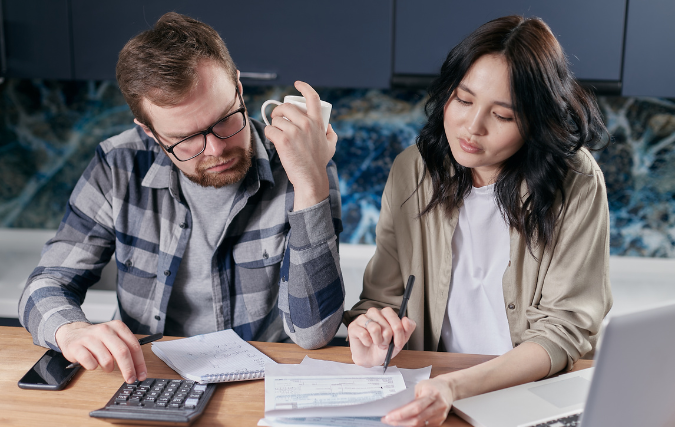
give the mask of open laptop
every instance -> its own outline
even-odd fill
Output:
[[[611,317],[603,333],[600,347],[595,358],[594,367],[545,380],[530,383],[456,401],[454,405],[454,412],[475,427],[525,427],[536,426],[559,427],[571,425],[584,427],[625,426],[675,427],[675,304],[666,306]]]

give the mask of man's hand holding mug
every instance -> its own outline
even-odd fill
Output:
[[[328,122],[332,105],[320,100],[318,94],[309,84],[297,81],[294,86],[303,96],[286,96],[283,103],[272,100],[266,101],[262,107],[262,115],[266,124],[265,135],[275,146],[288,177],[294,188],[295,194],[294,211],[310,207],[329,197],[329,185],[326,167],[335,152],[338,137]],[[265,107],[271,103],[279,104],[271,114],[271,123],[266,120]]]

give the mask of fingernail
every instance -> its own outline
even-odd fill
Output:
[[[132,376],[132,377],[127,380],[127,383],[131,384],[135,382],[136,380],[136,378]]]
[[[146,372],[141,372],[140,374],[139,372],[138,378],[142,380],[145,380],[146,378]]]

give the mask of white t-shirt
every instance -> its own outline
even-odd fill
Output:
[[[501,214],[494,196],[494,184],[478,188],[473,188],[460,209],[458,223],[452,239],[452,275],[447,308],[440,337],[447,352],[500,355],[512,349],[512,345],[507,318],[502,286],[502,277],[508,265],[510,245],[509,228]]]

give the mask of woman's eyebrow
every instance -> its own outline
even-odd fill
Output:
[[[493,101],[494,104],[497,105],[513,110],[513,108],[512,104],[507,102],[501,101]],[[458,86],[458,88],[472,95],[472,96],[476,96],[475,93],[464,84],[460,83]]]

